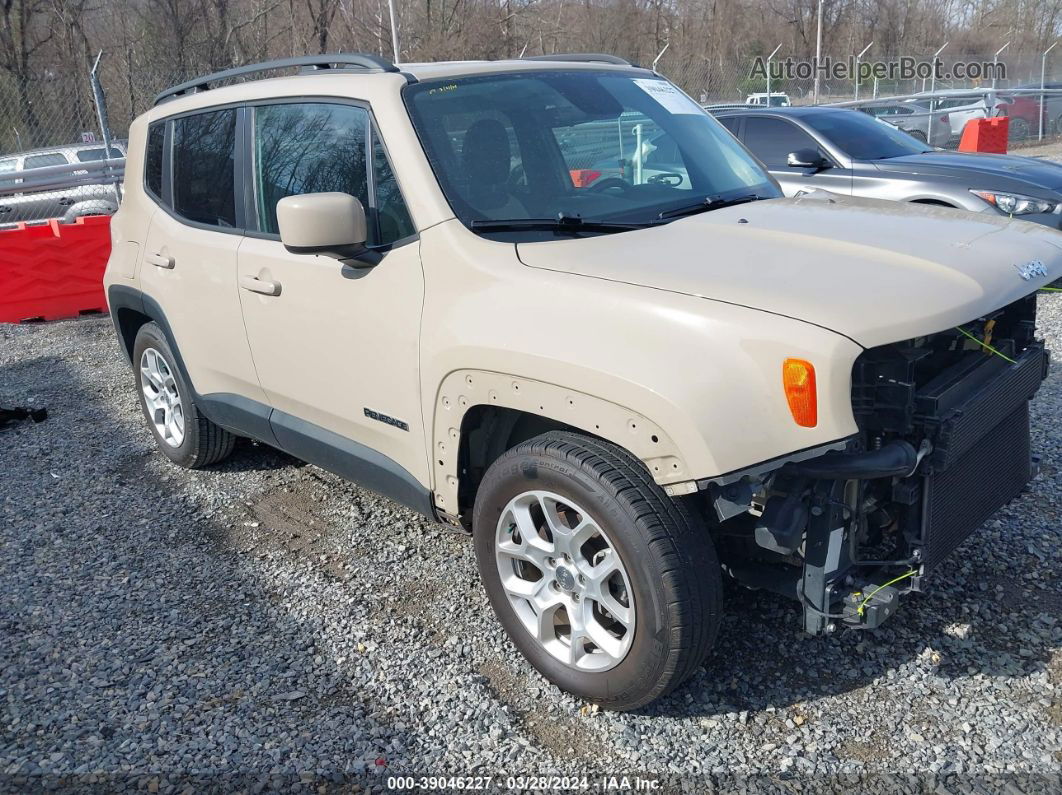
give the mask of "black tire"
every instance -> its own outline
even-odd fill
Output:
[[[716,639],[722,604],[722,575],[715,551],[704,524],[681,503],[668,498],[639,460],[613,444],[571,432],[548,432],[512,448],[491,465],[478,489],[473,516],[474,544],[480,573],[492,606],[511,640],[540,673],[563,690],[612,710],[634,710],[670,692],[696,671]],[[599,672],[581,671],[552,656],[522,624],[503,589],[496,559],[495,538],[502,512],[515,496],[533,490],[548,490],[585,508],[608,535],[629,576],[636,616],[633,640],[625,657],[611,669]]]
[[[176,365],[177,360],[161,329],[152,321],[140,327],[135,339],[132,357],[137,393],[145,418],[160,450],[172,461],[180,466],[192,469],[207,467],[222,460],[231,454],[235,443],[235,436],[212,422],[199,412],[192,397],[192,390]],[[184,435],[182,443],[175,446],[164,439],[156,427],[144,393],[141,363],[144,354],[150,348],[161,354],[176,384],[184,419]]]
[[[1009,128],[1008,136],[1010,140],[1019,141],[1023,141],[1030,137],[1030,125],[1028,121],[1022,118],[1012,117],[1009,122]]]
[[[912,137],[923,143],[927,143],[927,138],[925,134],[919,130],[911,130],[907,133]]]

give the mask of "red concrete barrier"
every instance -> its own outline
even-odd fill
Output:
[[[1008,116],[969,120],[965,125],[958,150],[962,152],[979,152],[986,153],[1007,154],[1008,148],[1009,122]]]
[[[75,223],[64,225],[53,219],[46,224],[29,226],[20,223],[16,228],[0,231],[0,322],[16,323],[31,320],[51,320],[72,317],[95,311],[106,311],[107,306],[102,284],[103,274],[110,251],[110,216],[90,216],[77,219]]]

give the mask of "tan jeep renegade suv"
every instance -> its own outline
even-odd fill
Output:
[[[820,192],[788,201],[761,165],[702,109],[660,75],[605,55],[396,66],[373,56],[327,55],[273,62],[203,77],[166,91],[130,128],[124,204],[115,216],[106,285],[114,324],[133,369],[143,411],[163,453],[183,467],[206,467],[230,453],[236,436],[252,437],[361,483],[453,528],[470,530],[488,598],[514,644],[551,682],[615,710],[640,707],[674,688],[703,662],[719,626],[723,576],[794,599],[809,633],[878,626],[985,519],[1020,492],[1032,474],[1028,406],[1046,371],[1047,353],[1034,335],[1036,290],[1062,275],[1062,236],[1046,227],[950,210],[905,207]],[[296,75],[216,85],[293,67]]]

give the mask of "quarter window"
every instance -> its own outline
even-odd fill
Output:
[[[374,166],[376,215],[378,226],[378,240],[380,245],[386,245],[415,234],[415,228],[378,135],[374,131],[373,160]]]
[[[174,121],[173,174],[174,209],[177,214],[193,222],[222,227],[236,227],[234,183],[234,167],[236,112],[232,108],[182,117]]]
[[[163,163],[163,153],[165,129],[164,123],[159,122],[149,126],[145,164],[145,183],[147,190],[159,198],[162,197]]]

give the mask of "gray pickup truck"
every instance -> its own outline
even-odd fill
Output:
[[[0,157],[0,224],[40,221],[55,218],[68,222],[85,215],[111,215],[117,210],[118,200],[115,185],[119,182],[124,168],[125,146],[119,142],[111,142],[109,154],[102,143],[82,144],[38,149]],[[115,160],[122,161],[116,168],[106,168],[106,164]],[[85,169],[71,168],[83,162]]]

